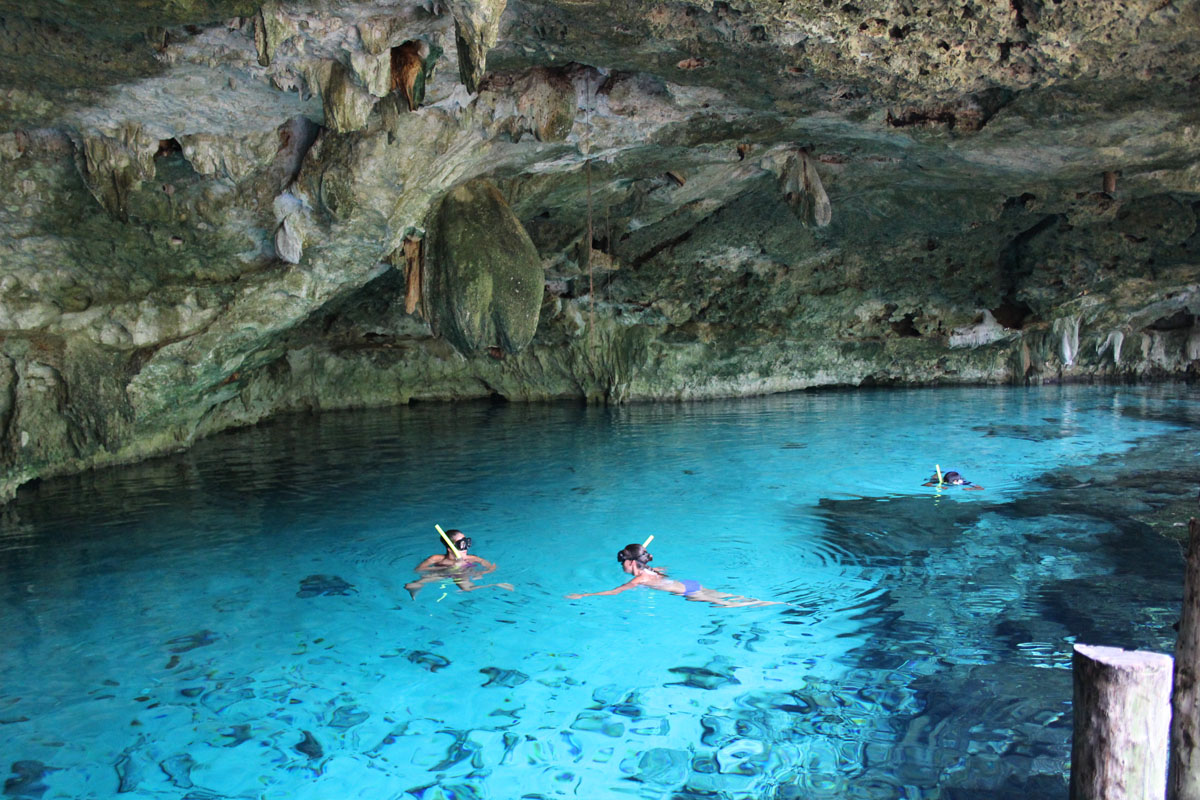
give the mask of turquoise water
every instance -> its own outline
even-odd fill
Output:
[[[710,404],[618,407],[467,405],[301,416],[202,442],[182,456],[30,487],[0,513],[0,765],[11,798],[313,798],[868,798],[1065,796],[1070,746],[1070,644],[1081,641],[1170,652],[1183,589],[1180,546],[1134,519],[1196,492],[1200,393],[1189,387],[911,390],[804,394]],[[654,564],[710,587],[792,605],[727,609],[648,589],[568,601],[564,594],[609,589],[625,579],[614,554],[653,533]],[[432,582],[413,598],[404,588],[420,559],[439,550],[434,524],[464,529],[497,570],[486,578],[514,586],[462,592],[451,582]],[[980,492],[920,487],[937,463],[987,487]]]

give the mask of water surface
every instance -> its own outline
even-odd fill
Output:
[[[292,417],[208,440],[179,457],[40,484],[0,512],[0,765],[12,797],[313,798],[520,798],[636,796],[648,798],[1065,797],[1070,735],[1070,648],[1074,640],[1171,652],[1182,591],[1180,545],[1141,521],[1196,491],[1200,412],[1196,389],[1170,386],[1141,388],[956,389],[803,394],[708,404],[620,407],[457,405]],[[624,580],[614,554],[653,534],[654,565],[716,589],[787,602],[788,606],[724,609],[648,589],[569,602],[563,594],[611,588]],[[434,524],[464,529],[512,590],[459,591],[452,581],[434,582],[410,598],[413,565],[438,549]],[[982,492],[920,486],[936,463],[985,486]]]

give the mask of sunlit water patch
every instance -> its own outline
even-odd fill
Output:
[[[141,796],[171,798],[507,798],[636,796],[645,798],[1059,796],[1065,792],[1070,730],[1070,646],[1074,640],[1169,651],[1182,590],[1179,546],[1131,518],[1196,489],[1200,404],[1190,388],[1071,388],[801,394],[739,402],[609,409],[470,405],[297,417],[209,440],[179,457],[33,486],[3,511],[0,544],[0,731],[6,795],[21,798]],[[650,589],[571,601],[564,594],[608,589],[624,580],[614,554],[654,533],[655,565],[710,587],[788,604],[728,610]],[[414,564],[438,549],[434,524],[465,529],[497,571],[479,579],[513,585],[464,592],[451,580],[430,582],[410,597]],[[920,486],[936,465],[962,472],[985,491]]]

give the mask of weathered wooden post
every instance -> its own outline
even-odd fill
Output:
[[[1183,606],[1175,654],[1174,687],[1172,698],[1173,713],[1170,732],[1171,750],[1168,790],[1168,800],[1200,800],[1200,520],[1192,518],[1189,525],[1189,543],[1186,563]]]
[[[1075,644],[1073,659],[1074,690],[1073,694],[1074,720],[1070,789],[1070,800],[1164,800],[1167,780],[1167,752],[1170,728],[1172,659],[1169,655],[1109,647]]]

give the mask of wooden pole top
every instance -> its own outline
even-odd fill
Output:
[[[1173,668],[1173,659],[1171,655],[1142,651],[1131,651],[1116,647],[1081,644],[1076,643],[1073,648],[1078,653],[1100,663],[1113,667],[1125,669],[1140,669],[1152,671],[1162,670],[1170,672]]]

